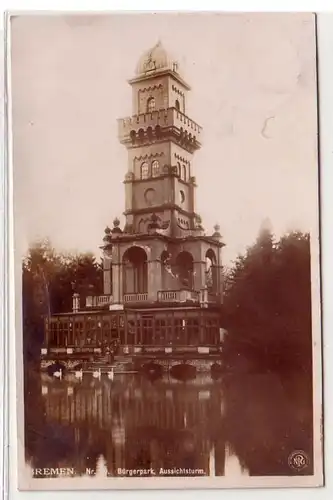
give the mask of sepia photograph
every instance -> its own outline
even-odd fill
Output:
[[[15,336],[17,388],[18,478],[20,490],[284,487],[323,486],[319,187],[318,116],[316,15],[309,13],[175,13],[51,14],[43,13],[10,15],[8,44],[11,126],[15,273]]]

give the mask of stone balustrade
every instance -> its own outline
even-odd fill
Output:
[[[118,119],[118,134],[121,141],[128,139],[133,131],[137,133],[141,128],[145,133],[150,126],[153,129],[158,126],[164,128],[174,127],[186,134],[189,140],[193,140],[199,142],[202,131],[202,127],[175,108],[167,108],[169,109],[155,111],[150,113],[146,113],[125,118]]]
[[[148,294],[146,293],[130,293],[128,294],[124,294],[123,299],[124,303],[129,303],[146,302],[148,299]]]
[[[113,303],[113,296],[111,295],[100,295],[98,296],[87,296],[86,299],[86,307],[88,308],[92,308],[101,307],[109,305]]]

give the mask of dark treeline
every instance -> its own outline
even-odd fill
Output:
[[[312,377],[311,290],[310,249],[310,239],[308,234],[293,232],[285,235],[275,242],[270,230],[263,229],[260,233],[255,244],[248,249],[245,255],[239,257],[226,277],[222,321],[227,331],[225,339],[223,355],[226,365],[237,371],[269,371],[284,374],[297,371],[310,382]]]
[[[288,233],[275,242],[270,230],[263,230],[245,255],[239,257],[226,277],[223,310],[221,316],[223,324],[227,331],[224,342],[222,358],[226,374],[223,380],[225,396],[229,403],[231,421],[241,422],[236,431],[232,424],[229,430],[230,438],[239,457],[246,463],[251,464],[251,474],[261,474],[263,458],[267,474],[283,474],[286,456],[299,446],[306,451],[312,465],[313,415],[311,289],[310,235],[297,232]],[[260,453],[255,453],[261,441]],[[267,403],[271,393],[271,405]],[[309,473],[309,467],[303,473]]]
[[[34,243],[30,248],[22,266],[23,320],[24,342],[24,357],[27,362],[38,361],[40,349],[44,334],[44,319],[46,315],[71,311],[73,294],[78,292],[84,304],[86,295],[103,294],[103,279],[102,266],[91,253],[77,254],[56,253],[49,240]]]

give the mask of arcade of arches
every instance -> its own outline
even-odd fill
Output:
[[[146,252],[142,247],[134,246],[125,251],[122,261],[123,294],[131,294],[148,293],[149,282],[148,273],[148,257]],[[160,258],[161,266],[161,285],[163,289],[166,282],[166,276],[169,274],[178,280],[173,282],[175,289],[183,289],[194,290],[194,259],[192,255],[189,251],[181,251],[175,257],[171,258],[171,256],[167,251],[163,251]],[[219,282],[218,279],[218,268],[216,264],[216,257],[214,251],[210,249],[206,252],[205,261],[205,285],[210,293],[218,293]]]
[[[123,257],[123,288],[124,294],[139,293],[147,293],[148,289],[148,278],[147,255],[144,249],[140,247],[130,247],[125,253]]]

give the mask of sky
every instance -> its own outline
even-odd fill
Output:
[[[23,253],[32,240],[48,236],[57,249],[98,252],[106,225],[112,226],[113,218],[122,216],[125,195],[123,181],[127,168],[127,152],[117,139],[117,118],[132,115],[131,88],[126,81],[133,76],[140,56],[159,41],[179,63],[179,70],[192,88],[187,101],[187,114],[204,128],[203,148],[196,153],[192,163],[198,186],[196,211],[201,214],[207,234],[212,234],[214,224],[219,223],[225,246],[223,250],[224,263],[228,265],[255,240],[263,220],[268,218],[277,237],[287,231],[295,229],[317,233],[317,176],[316,60],[314,17],[310,14],[148,14],[49,16],[38,15],[18,16],[11,21],[11,87],[13,118],[14,207],[17,246]]]

